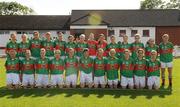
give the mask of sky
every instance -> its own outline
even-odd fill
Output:
[[[41,15],[69,15],[73,9],[139,9],[140,7],[140,1],[142,0],[0,0],[1,1],[15,1],[22,4],[27,6],[35,10],[36,14]]]

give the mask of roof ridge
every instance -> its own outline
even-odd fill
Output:
[[[33,16],[37,17],[41,16],[45,17],[44,16],[50,17],[59,16],[64,17],[68,17],[69,16],[70,17],[72,15],[0,15],[0,17],[5,17],[10,16],[15,17],[13,16],[20,17],[26,17]]]
[[[79,9],[74,9],[71,11],[180,11],[179,9],[87,9],[83,10]]]

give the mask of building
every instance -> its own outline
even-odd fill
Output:
[[[166,10],[159,9],[155,10],[72,10],[71,15],[67,15],[63,16],[59,15],[35,15],[13,16],[0,16],[0,36],[2,40],[0,40],[0,49],[4,49],[5,45],[9,40],[9,34],[16,32],[18,41],[20,41],[21,35],[26,32],[31,39],[33,31],[39,31],[42,38],[45,32],[50,31],[53,37],[56,37],[58,31],[62,31],[65,35],[65,39],[66,41],[69,34],[75,35],[76,37],[83,33],[88,36],[91,32],[95,34],[95,38],[98,38],[99,34],[104,33],[109,43],[109,36],[115,35],[118,41],[122,41],[122,35],[125,34],[129,36],[129,42],[132,42],[134,39],[134,34],[138,33],[142,36],[141,41],[145,44],[149,38],[154,38],[157,44],[159,44],[161,40],[161,36],[165,33],[169,34],[172,41],[174,45],[180,45],[180,10],[174,9],[168,9]]]
[[[161,36],[165,33],[169,34],[171,38],[171,41],[176,45],[180,45],[180,10],[171,10],[173,9],[168,10],[164,10],[160,9],[161,10],[72,10],[71,21],[70,29],[70,33],[74,35],[82,33],[89,34],[89,32],[95,33],[97,37],[99,33],[103,33],[107,35],[107,38],[109,41],[108,37],[111,35],[115,35],[118,40],[122,40],[122,35],[125,34],[129,36],[130,43],[131,42],[132,42],[134,38],[133,39],[134,34],[139,33],[142,37],[141,41],[144,43],[150,38],[154,38],[158,44],[159,44],[161,40]]]

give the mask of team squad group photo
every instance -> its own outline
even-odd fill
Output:
[[[6,54],[6,60],[5,64],[6,72],[6,85],[7,89],[34,88],[99,88],[122,89],[142,89],[157,90],[161,87],[168,86],[168,88],[172,88],[172,79],[173,57],[173,45],[170,41],[169,34],[158,35],[162,37],[160,44],[155,44],[155,40],[151,37],[144,45],[141,41],[141,34],[134,34],[134,41],[131,43],[128,42],[128,35],[123,35],[123,40],[121,41],[116,39],[116,36],[110,34],[110,43],[107,42],[105,34],[98,35],[99,38],[96,41],[94,33],[90,33],[89,35],[81,34],[76,38],[72,35],[68,35],[68,42],[65,42],[63,38],[65,36],[61,31],[57,35],[57,39],[53,40],[50,32],[46,32],[44,36],[46,39],[41,39],[38,31],[33,32],[33,38],[29,39],[27,34],[21,34],[21,42],[17,42],[16,34],[14,33],[10,34],[10,39],[6,46],[5,52]],[[168,76],[165,75],[167,71]]]

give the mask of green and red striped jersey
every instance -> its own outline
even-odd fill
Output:
[[[39,39],[31,39],[30,42],[30,47],[31,53],[33,57],[40,57],[40,50],[42,46],[41,45],[41,40]]]
[[[20,42],[18,45],[18,56],[21,57],[25,57],[25,53],[27,49],[30,49],[30,42],[27,41],[26,43]]]
[[[21,70],[23,74],[34,74],[35,72],[35,61],[32,59],[26,60],[28,59],[23,59],[20,64],[21,66]]]
[[[49,64],[50,64],[50,74],[63,74],[64,72],[64,67],[65,69],[64,65],[65,66],[64,62],[61,58],[57,60],[56,58],[55,58],[51,60]]]
[[[135,58],[136,60],[137,56],[137,50],[140,48],[144,48],[144,44],[140,42],[139,43],[133,42],[131,45],[132,58]]]
[[[18,43],[17,42],[13,42],[11,41],[6,44],[6,49],[7,55],[6,53],[7,56],[5,57],[10,58],[9,53],[8,52],[13,49],[17,52],[16,57],[18,57]]]
[[[125,49],[127,49],[131,50],[131,44],[122,42],[122,43],[118,45],[120,45],[119,48],[119,55],[122,57],[124,57],[124,53]]]
[[[42,43],[42,47],[45,48],[46,52],[46,56],[49,57],[55,56],[54,55],[54,43],[51,39],[51,41],[44,40]]]
[[[76,55],[79,57],[81,57],[83,54],[83,50],[84,48],[88,48],[88,47],[87,43],[79,43],[81,42],[77,43],[76,53],[77,51]]]
[[[116,57],[112,58],[114,57],[109,56],[107,59],[106,69],[107,73],[107,79],[109,80],[113,80],[118,79],[118,72],[120,65],[119,67],[120,60]]]
[[[120,56],[119,55],[119,44],[115,43],[111,43],[109,44],[108,44],[106,48],[107,48],[107,53],[109,54],[109,52],[111,49],[115,49],[116,53],[116,57]],[[108,56],[109,56],[109,55],[108,55]]]
[[[103,57],[102,59],[96,58],[95,57],[94,64],[94,76],[96,77],[105,76],[106,69],[107,59],[108,58]]]
[[[134,60],[130,57],[127,61],[124,57],[120,59],[120,70],[121,76],[128,77],[128,78],[132,78],[133,76],[134,64]]]
[[[68,56],[69,50],[71,48],[73,48],[76,52],[77,46],[78,45],[74,42],[68,42],[68,44],[67,42],[65,46],[66,48],[65,47],[66,56]]]
[[[82,56],[79,61],[79,65],[80,71],[81,71],[87,74],[91,73],[93,70],[93,62],[94,62],[92,58],[88,57],[87,58],[83,56]]]
[[[5,63],[6,71],[6,73],[13,73],[20,74],[20,62],[18,58],[13,59],[9,58],[8,57]]]
[[[39,74],[49,74],[49,59],[47,58],[44,59],[40,58],[36,60],[35,69],[36,67],[36,73]]]
[[[139,76],[146,76],[146,62],[147,64],[146,59],[143,58],[141,61],[138,57],[134,62],[134,75]]]
[[[150,76],[160,76],[160,61],[157,60],[153,62],[154,61],[149,60],[148,62],[147,60],[147,66],[146,64],[147,68],[147,74],[148,78]]]
[[[160,43],[159,48],[160,57],[160,61],[165,62],[166,63],[174,61],[173,60],[173,44],[170,42],[169,42],[166,44],[165,45],[162,41],[162,43]]]
[[[78,60],[75,56],[71,58],[69,57],[65,58],[65,62],[64,60],[65,64],[65,69],[66,71],[65,72],[66,76],[72,75],[73,74],[77,74],[78,70]]]
[[[158,52],[159,50],[158,51],[158,46],[156,45],[152,46],[154,47],[146,46],[145,49],[145,55],[146,59],[150,60],[151,51],[154,50]]]
[[[61,51],[61,55],[64,56],[65,56],[65,50],[66,42],[64,41],[55,40],[54,45],[55,43],[55,49],[59,49]]]

